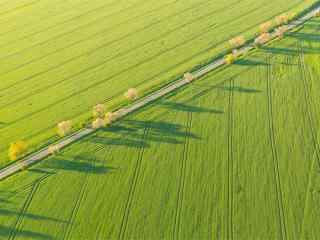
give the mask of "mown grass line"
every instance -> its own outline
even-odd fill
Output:
[[[0,11],[0,16],[2,16],[12,12],[14,12],[21,9],[31,6],[37,3],[38,2],[40,2],[40,0],[35,0],[29,3],[26,3],[20,6],[18,6],[12,9],[1,12]]]
[[[267,75],[266,79],[267,89],[267,100],[268,116],[269,136],[269,140],[271,149],[273,165],[274,175],[274,181],[276,193],[278,212],[278,216],[280,223],[280,229],[281,239],[285,240],[287,239],[286,220],[285,218],[283,197],[279,168],[279,162],[277,148],[275,133],[274,126],[273,107],[272,98],[272,86],[271,88],[272,68],[270,58],[267,58],[267,71],[266,75]]]
[[[119,14],[125,12],[129,10],[131,11],[137,7],[139,7],[142,5],[147,3],[146,1],[136,0],[139,2],[143,2],[139,5],[135,4],[133,4],[118,11],[110,14],[109,13],[100,17],[99,18],[89,22],[77,27],[70,31],[64,32],[57,35],[39,43],[34,44],[16,52],[3,56],[1,56],[0,61],[4,61],[8,58],[14,56],[21,55],[21,53],[25,52],[25,51],[35,47],[43,45],[55,39],[59,39],[59,38],[72,33],[81,29],[83,29],[100,22],[102,20],[100,19],[110,18]],[[14,41],[12,41],[9,43],[0,45],[0,47],[6,47],[16,43],[27,38],[32,37],[36,34],[42,33],[55,27],[57,26],[52,26],[54,27],[49,27],[43,30],[28,36],[26,36],[22,38],[18,38]],[[93,12],[97,11],[101,9],[101,7],[90,11],[88,12]],[[77,16],[74,20],[78,19],[78,18],[82,16]],[[85,13],[87,14],[83,14],[84,16],[89,13]]]
[[[92,84],[85,88],[70,95],[51,104],[44,107],[43,109],[44,111],[47,107],[51,107],[55,105],[87,91],[92,88],[96,87],[101,84],[103,84],[111,80],[121,74],[123,74],[154,59],[165,54],[166,53],[172,51],[181,46],[189,43],[199,38],[208,33],[205,31],[200,34],[193,37],[187,41],[183,41],[182,45],[180,43],[164,51],[149,57],[146,59],[114,74],[105,79],[104,79]],[[191,56],[187,59],[177,63],[161,72],[154,75],[134,86],[135,87],[141,86],[141,85],[154,79],[163,74],[168,72],[176,67],[185,63],[200,55],[205,53],[212,48],[217,46],[222,43],[228,39],[224,39],[218,43],[195,54]],[[86,69],[76,74],[62,80],[53,85],[56,86],[61,83],[66,81],[71,78],[74,78],[88,71],[99,67],[110,60],[106,60],[99,64]],[[5,128],[19,121],[35,114],[41,111],[41,109],[35,112],[30,113],[8,124],[3,128]],[[105,104],[106,103],[112,100],[116,97],[123,94],[119,92],[112,96],[107,99],[104,99]],[[47,86],[46,89],[52,87],[52,86]],[[244,13],[242,17],[247,16]],[[38,92],[44,91],[43,89]],[[28,78],[24,80],[29,80]]]
[[[19,41],[34,37],[34,35],[40,34],[52,29],[53,29],[61,25],[63,26],[68,24],[66,23],[70,22],[75,21],[82,17],[85,17],[90,14],[95,13],[100,10],[114,5],[118,3],[114,1],[110,3],[104,4],[98,7],[93,8],[71,18],[47,27],[41,30],[37,31],[16,39],[0,45],[0,47],[6,47],[14,44],[19,42]],[[18,55],[24,51],[28,49],[41,44],[60,37],[66,34],[72,33],[80,29],[82,29],[90,26],[100,22],[102,18],[103,19],[111,17],[128,10],[131,10],[142,5],[133,4],[121,9],[116,12],[109,14],[103,15],[92,21],[90,21],[71,30],[61,34],[59,34],[55,36],[37,44],[32,45],[29,47],[12,54],[9,54],[0,58],[0,60],[4,60],[8,57],[15,55]],[[136,0],[139,4],[140,0]]]
[[[141,146],[139,150],[138,158],[135,165],[133,174],[130,186],[129,187],[128,195],[126,201],[124,210],[119,230],[118,237],[119,240],[125,239],[129,216],[130,218],[130,213],[136,189],[137,183],[139,179],[140,172],[144,154],[145,148],[144,146]],[[148,137],[149,130],[150,130],[148,125],[145,127],[143,135],[141,139],[141,142],[145,141]]]
[[[123,55],[119,53],[120,54],[109,59],[105,62],[103,62],[97,65],[95,65],[91,68],[86,71],[88,71],[94,69],[94,68],[106,63],[109,61],[113,60],[117,57],[119,57]],[[40,75],[48,72],[49,71],[54,69],[55,67],[54,68],[50,68],[49,70],[39,73],[38,73],[34,76],[32,76],[29,78],[24,79],[24,81],[19,81],[21,82],[19,83],[23,82],[22,83],[31,79],[31,77],[41,76]],[[213,48],[226,41],[228,39],[225,39],[223,40],[217,44],[213,46],[211,46],[203,51],[205,52],[211,48]],[[74,77],[85,72],[84,70],[76,75],[74,75],[70,76],[70,78]],[[0,90],[1,91],[3,91],[8,89],[8,87],[1,89]],[[45,86],[48,87],[46,88],[55,86],[59,83],[57,83],[52,86]],[[57,67],[63,66],[63,64],[59,64]],[[65,80],[61,80],[60,82],[64,81]],[[128,51],[132,52],[130,51],[134,49],[132,49]],[[247,31],[248,29],[244,30]],[[124,52],[123,52],[124,54],[126,53]],[[70,61],[65,62],[66,63]],[[42,91],[37,91],[40,92]]]
[[[81,0],[80,3],[78,2],[73,5],[69,3],[63,7],[67,6],[68,8],[63,9],[62,13],[61,11],[55,14],[46,15],[45,14],[43,18],[39,18],[34,21],[26,22],[25,22],[17,27],[8,31],[0,33],[0,37],[6,36],[7,35],[13,32],[20,31],[25,29],[25,27],[34,26],[39,23],[41,27],[43,23],[43,21],[47,20],[51,20],[55,18],[56,17],[63,15],[67,15],[71,12],[77,11],[83,7],[88,4],[92,4],[91,0],[87,0],[85,1]],[[0,22],[0,27],[3,25],[8,25],[12,23],[12,19],[10,19],[7,21]],[[63,0],[55,0],[55,5],[59,4],[59,7],[62,3],[63,5]],[[46,5],[41,8],[36,10],[41,11],[47,11],[48,5],[47,7]],[[30,36],[34,35],[33,34],[32,32],[29,36]],[[113,3],[118,2],[114,0]]]
[[[124,21],[122,21],[111,27],[103,29],[103,30],[91,35],[90,36],[74,42],[61,48],[59,48],[40,57],[32,59],[24,63],[19,65],[14,68],[0,74],[0,77],[10,73],[20,69],[31,64],[39,61],[45,59],[50,56],[68,49],[75,46],[88,40],[94,39],[98,36],[110,31],[110,30],[117,29],[119,26],[134,22],[138,19],[147,15],[153,12],[159,11],[175,3],[168,3],[157,8],[147,11],[142,14],[135,16]],[[170,18],[170,16],[165,19],[154,22],[139,29],[126,34],[122,37],[104,43],[88,52],[87,51],[83,53],[73,57],[62,63],[54,66],[58,67],[63,65],[82,56],[87,56],[85,55],[91,54],[103,48],[119,41],[123,40],[128,37],[135,35],[137,33],[147,29]],[[16,84],[13,84],[6,87],[0,89],[0,92],[9,89],[15,85],[20,83],[20,79]],[[33,74],[30,78],[33,76],[38,76]],[[23,80],[30,79],[28,77]],[[194,7],[189,8],[194,10]],[[185,13],[182,11],[178,13]],[[48,71],[53,69],[49,68]],[[178,14],[172,16],[178,16]],[[46,73],[43,70],[42,73]]]
[[[239,16],[234,20],[230,22],[231,21],[226,21],[220,24],[222,26],[218,26],[215,30],[220,27],[225,27],[225,24],[233,24],[234,22],[239,20],[239,18],[246,17],[248,12]],[[62,65],[69,62],[68,60],[67,62],[57,65],[54,67],[50,68],[46,71],[40,72],[42,73],[37,73],[35,76],[31,76],[27,78],[23,79],[25,80],[29,80],[32,77],[39,76],[39,74],[41,74],[48,73],[46,72],[54,69],[57,67],[64,66]],[[222,43],[223,43],[229,39],[223,39],[223,40],[212,46],[212,45],[208,48],[205,50],[209,50],[212,48],[216,47]],[[94,49],[91,51],[83,55],[79,55],[79,57],[82,56],[84,56],[88,54],[91,54],[96,51],[101,49],[100,47],[95,49]],[[104,44],[101,47],[107,46],[122,39],[122,38],[118,39],[117,39],[109,43],[109,42]],[[259,9],[262,7],[266,6],[266,4],[261,4],[261,5],[254,9],[250,9],[250,11],[249,12],[258,10]],[[4,88],[0,89],[0,91],[6,90],[12,86],[9,85]],[[245,31],[247,31],[251,29],[257,25],[252,25],[252,26],[244,30]],[[107,62],[103,62],[100,64],[94,66],[99,66]],[[192,7],[187,10],[194,10],[194,7]],[[236,6],[233,6],[233,7],[227,9],[225,10],[229,10]],[[168,17],[173,17],[176,15],[172,15]],[[141,29],[137,31],[142,31],[145,29]],[[211,13],[215,13],[217,11],[215,11]],[[223,10],[219,9],[221,13],[221,11]],[[134,32],[131,34],[134,35]],[[239,32],[240,33],[235,33],[237,34],[241,33]],[[170,33],[169,31],[168,35]],[[20,82],[22,81],[20,80],[19,80]]]
[[[137,50],[137,48],[134,48],[127,51],[119,54],[103,62],[86,69],[74,75],[70,76],[70,78],[72,78],[84,73],[84,72],[92,70],[108,62],[117,58],[118,57],[125,56],[122,54],[126,54],[131,52],[132,51]],[[193,55],[185,61],[181,62],[178,64],[174,65],[174,67],[178,66],[192,59],[193,58],[205,53],[211,49],[216,47],[229,39],[226,38],[214,45],[212,45],[198,53]],[[170,49],[160,54],[156,55],[151,58],[157,57],[165,53],[175,49],[175,48],[180,46],[176,45],[176,47]],[[40,75],[48,72],[54,69],[55,69],[55,67],[41,73],[37,73],[36,76],[32,76],[32,77],[36,77]],[[187,44],[191,41],[196,39],[198,38],[195,38],[185,42],[184,43],[183,45]],[[19,82],[18,84],[22,82],[22,83],[26,81],[30,80],[30,78],[23,79],[25,80]],[[0,90],[1,91],[7,90],[7,89],[11,87],[12,86],[8,86],[8,87],[1,89]],[[144,61],[134,66],[135,67],[136,67],[146,62]],[[60,82],[51,86],[46,86],[46,88],[55,86],[60,83]],[[254,27],[252,26],[244,30],[246,31]],[[233,23],[229,21],[227,22],[221,24],[223,25],[227,23]],[[239,17],[243,17],[247,15],[246,13]],[[64,66],[63,65],[63,64],[58,65],[58,67]],[[104,81],[100,81],[100,82],[97,83],[99,84]],[[123,71],[129,71],[130,69],[126,70]],[[63,81],[68,79],[63,79],[65,80],[60,80]],[[135,85],[137,86],[141,85],[139,84],[140,85]],[[105,81],[106,80],[108,79],[103,80]],[[216,29],[219,27],[215,28]]]
[[[47,73],[68,63],[78,59],[80,57],[84,56],[89,55],[99,50],[112,44],[125,39],[138,33],[146,30],[153,27],[157,24],[162,23],[168,21],[171,17],[175,17],[186,12],[190,10],[194,10],[194,5],[186,9],[177,13],[173,14],[168,17],[164,19],[159,20],[127,34],[121,37],[108,42],[104,43],[100,46],[89,51],[73,57],[67,60],[44,71],[39,72],[10,85],[7,86],[0,89],[0,92],[5,91],[20,84],[30,80],[43,74]],[[162,38],[169,34],[174,32],[180,28],[179,26],[173,30],[161,35],[161,37],[153,38],[142,44],[138,45],[134,48],[125,51],[117,54],[116,56],[109,58],[102,63],[98,65],[92,67],[97,67],[108,62],[131,52],[137,49]],[[146,16],[143,14],[120,23],[114,26],[107,30],[113,29],[118,27],[123,24],[134,21],[138,18]],[[63,48],[53,52],[52,55],[63,50],[70,48],[79,43],[83,42],[83,40],[71,44]],[[148,14],[152,12],[160,10],[164,7],[169,7],[166,5],[150,11],[144,14]],[[51,54],[51,53],[40,58],[23,65],[27,65],[40,59],[46,58],[48,56]],[[182,25],[187,26],[193,23],[193,21],[189,21],[188,23]],[[70,76],[70,78],[77,76],[84,72],[80,72],[75,75]],[[0,76],[4,75],[11,72],[11,71],[1,74]],[[105,30],[96,34],[99,35],[106,31]],[[91,36],[84,40],[93,38]],[[206,0],[201,3],[206,4]]]

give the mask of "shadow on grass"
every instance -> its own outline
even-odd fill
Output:
[[[256,89],[248,88],[237,86],[232,87],[226,86],[218,86],[217,89],[220,89],[224,91],[234,91],[242,93],[247,93],[251,94],[256,93],[260,93],[263,91]]]
[[[43,174],[52,175],[56,173],[55,171],[50,170],[46,169],[32,168],[27,170],[30,172],[41,174]]]
[[[7,124],[8,123],[2,122],[0,120],[0,129],[5,127]]]
[[[67,221],[60,220],[55,218],[43,216],[35,214],[27,213],[23,213],[23,217],[26,218],[34,220],[45,221],[51,221],[56,222],[67,223]],[[18,216],[21,214],[18,212],[6,209],[0,209],[0,216]]]
[[[89,140],[94,143],[103,144],[109,146],[126,146],[130,148],[145,148],[150,146],[149,144],[145,142],[141,142],[140,140],[131,139],[121,138],[114,138],[110,137],[106,138],[104,137],[95,136]]]
[[[286,35],[287,37],[294,38],[301,41],[314,42],[320,42],[320,35],[318,34],[309,33],[297,32],[294,32],[290,33]],[[320,24],[319,25],[320,27]]]
[[[2,203],[6,204],[11,203],[10,201],[1,197],[0,198],[0,205]]]
[[[304,47],[303,49],[289,48],[283,48],[277,47],[279,48],[271,47],[264,47],[260,49],[262,49],[267,52],[274,54],[288,55],[291,56],[297,55],[301,53],[312,54],[318,54],[320,53],[320,49],[318,48],[306,48]]]
[[[101,130],[105,132],[111,133],[114,135],[111,137],[107,136],[96,135],[90,138],[84,139],[84,141],[102,144],[106,146],[122,146],[130,148],[149,148],[152,143],[182,144],[183,144],[186,138],[201,139],[197,135],[185,130],[185,126],[177,124],[161,121],[156,121],[128,120],[124,120],[108,128]],[[148,135],[144,136],[144,129],[148,129]],[[199,109],[193,109],[193,111],[199,111]],[[174,107],[171,104],[170,107]],[[182,108],[185,109],[185,106]]]
[[[267,66],[268,64],[262,61],[253,60],[249,59],[241,59],[237,60],[234,64],[236,65],[247,66]]]
[[[124,120],[123,123],[128,124],[134,128],[141,129],[148,128],[149,130],[148,134],[151,136],[157,136],[161,137],[165,136],[169,136],[173,138],[188,138],[199,139],[201,138],[191,132],[185,131],[185,126],[178,124],[161,121],[155,121],[149,120],[145,121],[139,120]],[[159,138],[159,142],[160,140],[163,138]]]
[[[0,225],[0,238],[3,239],[13,239],[14,236],[18,236],[30,239],[50,240],[52,239],[54,239],[53,237],[47,234],[37,232],[33,231],[25,230],[17,230],[13,228]]]
[[[105,174],[111,171],[115,170],[116,169],[112,167],[108,167],[100,164],[96,164],[92,163],[92,159],[88,160],[84,158],[80,157],[79,157],[72,159],[68,159],[67,160],[65,156],[55,156],[57,157],[51,159],[45,164],[45,168],[58,171],[60,170],[78,172],[86,172],[94,174]]]
[[[266,52],[274,54],[279,54],[292,56],[293,55],[297,55],[301,53],[301,52],[307,54],[319,54],[320,52],[320,48],[312,47],[308,47],[304,46],[301,48],[296,47],[297,45],[298,44],[293,44],[289,46],[291,47],[271,47],[265,46],[260,49],[264,50]],[[286,37],[293,38],[299,41],[312,42],[320,42],[320,35],[318,34],[309,33],[297,32],[294,32],[286,34]]]
[[[183,103],[179,103],[175,102],[163,101],[165,102],[160,102],[159,105],[161,105],[172,110],[186,112],[200,113],[204,113],[221,114],[225,112],[217,109],[212,109],[200,107],[189,105]]]

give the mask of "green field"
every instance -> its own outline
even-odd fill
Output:
[[[54,128],[59,121],[73,119],[76,126],[90,116],[90,108],[101,101],[109,106],[115,106],[122,101],[124,91],[130,87],[137,87],[142,94],[154,87],[172,80],[184,72],[213,57],[227,48],[227,40],[240,33],[251,37],[259,24],[285,11],[297,12],[313,4],[316,0],[254,0],[210,1],[206,0],[196,1],[188,0],[180,1],[174,0],[150,1],[134,0],[63,0],[13,0],[0,3],[0,166],[8,163],[7,151],[9,143],[22,139],[28,142],[31,150],[56,139]]]
[[[0,183],[0,239],[245,239],[318,239],[320,232],[318,225],[320,213],[320,150],[319,146],[320,104],[320,19],[308,21],[299,31],[290,34],[283,40],[271,44],[230,66],[214,72],[207,77],[199,80],[117,123],[113,127],[102,130],[66,149],[62,153],[43,162],[20,174]]]

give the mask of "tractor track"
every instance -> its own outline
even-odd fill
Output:
[[[299,44],[298,49],[299,47],[299,63],[300,67],[299,69],[303,84],[303,88],[304,98],[306,104],[306,108],[304,109],[304,113],[307,118],[308,124],[312,139],[313,146],[315,153],[315,155],[311,163],[309,172],[307,188],[306,190],[303,211],[303,217],[301,222],[300,235],[300,239],[303,239],[303,236],[305,227],[305,223],[308,206],[311,186],[312,186],[312,178],[313,172],[315,168],[320,168],[319,145],[317,139],[317,134],[314,122],[314,119],[311,108],[312,104],[309,87],[308,85],[307,78],[311,80],[311,76],[308,73],[304,59],[302,46]]]
[[[137,159],[133,174],[132,180],[130,185],[127,199],[125,205],[124,214],[123,214],[121,223],[118,236],[118,239],[125,239],[127,228],[128,223],[130,215],[130,213],[136,189],[137,183],[139,179],[143,157],[145,151],[145,147],[142,146],[139,151],[138,159]],[[149,131],[149,127],[147,125],[144,131],[143,136],[141,141],[145,141],[147,139]]]
[[[87,170],[84,174],[85,175],[83,179],[81,188],[78,194],[78,196],[75,203],[73,207],[70,215],[68,220],[68,224],[63,233],[63,235],[61,239],[65,240],[70,239],[70,236],[72,232],[76,217],[77,217],[79,209],[80,209],[82,201],[83,201],[85,194],[88,189],[90,175],[92,171],[95,166],[96,158],[92,160],[92,163],[91,168]],[[106,148],[102,145],[95,149],[94,150],[93,154],[105,149]]]
[[[283,201],[281,181],[279,166],[279,158],[278,156],[274,125],[273,107],[272,98],[272,89],[271,85],[272,69],[271,63],[269,57],[266,62],[267,62],[267,99],[268,116],[269,136],[269,140],[271,148],[273,165],[274,179],[276,194],[278,210],[278,216],[280,223],[280,229],[281,239],[286,240],[287,238],[286,222],[284,208],[284,201]]]
[[[300,51],[299,57],[299,61],[301,68],[299,68],[301,71],[301,77],[303,81],[303,85],[304,97],[307,107],[305,111],[308,118],[309,125],[310,131],[312,135],[312,140],[314,147],[315,150],[318,167],[319,169],[320,167],[320,152],[319,145],[317,139],[317,133],[316,128],[314,123],[314,119],[311,108],[312,104],[312,102],[310,94],[310,89],[308,85],[307,78],[311,80],[311,77],[306,67],[303,54],[303,50],[300,45],[299,47]]]
[[[183,150],[183,156],[181,161],[180,174],[178,187],[176,208],[174,220],[173,235],[173,239],[179,239],[181,227],[181,216],[183,205],[186,177],[186,173],[188,154],[189,147],[190,141],[187,136],[185,138],[185,142]],[[192,125],[192,113],[190,112],[189,111],[188,116],[186,131],[187,135],[190,134]]]
[[[230,88],[228,100],[229,107],[228,110],[228,135],[228,149],[227,172],[227,197],[228,215],[226,227],[227,227],[227,239],[230,240],[234,239],[233,215],[234,199],[233,192],[234,188],[233,185],[234,181],[233,176],[233,169],[234,169],[233,165],[234,155],[233,157],[234,125],[234,79],[230,79]]]
[[[27,212],[36,193],[39,190],[40,186],[51,174],[45,174],[45,175],[35,181],[35,182],[32,186],[27,198],[22,207],[16,220],[13,225],[9,235],[8,238],[8,240],[14,240],[19,232],[21,227],[22,221],[26,212]]]

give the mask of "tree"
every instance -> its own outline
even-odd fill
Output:
[[[284,36],[285,32],[286,32],[288,31],[288,27],[286,26],[281,26],[276,29],[275,30],[275,35],[280,38],[282,38]]]
[[[320,17],[320,10],[317,10],[315,13],[315,17]]]
[[[100,118],[95,119],[92,123],[92,128],[97,129],[104,127],[105,127],[106,123],[105,123],[104,119]]]
[[[132,101],[138,98],[138,90],[134,88],[129,88],[131,89],[128,89],[126,93],[124,95],[128,100]]]
[[[63,137],[70,133],[72,129],[72,122],[69,120],[65,121],[63,121],[58,124],[57,127],[57,132],[60,137]]]
[[[271,39],[271,35],[268,33],[264,33],[262,34],[256,38],[254,42],[257,46],[262,45],[269,41]]]
[[[93,111],[93,116],[96,118],[100,118],[104,116],[105,112],[105,105],[103,104],[96,104],[98,105],[94,106]]]
[[[224,57],[224,62],[228,65],[232,64],[236,59],[234,55],[233,54],[229,54]]]
[[[288,22],[294,20],[298,14],[295,12],[290,12],[288,15],[289,19]]]
[[[268,21],[264,23],[259,26],[260,32],[261,34],[266,33],[267,33],[271,30],[272,26],[273,25],[271,21]]]
[[[60,151],[60,147],[57,145],[52,145],[48,147],[48,152],[49,154],[53,154],[53,155],[59,152]]]
[[[229,43],[232,48],[238,48],[242,46],[246,43],[246,41],[244,37],[245,36],[238,36],[234,38],[230,40],[229,39]]]
[[[106,125],[110,125],[111,123],[117,119],[117,113],[115,112],[109,112],[105,114],[105,116],[104,120]]]
[[[194,79],[194,77],[192,73],[190,73],[188,72],[184,74],[183,78],[188,82],[192,82]]]
[[[275,20],[276,24],[279,25],[287,24],[289,20],[290,16],[287,14],[283,14],[281,15],[276,17]]]
[[[15,160],[21,156],[25,153],[27,149],[27,145],[25,141],[20,140],[18,141],[10,144],[8,156],[9,156],[10,160]]]

